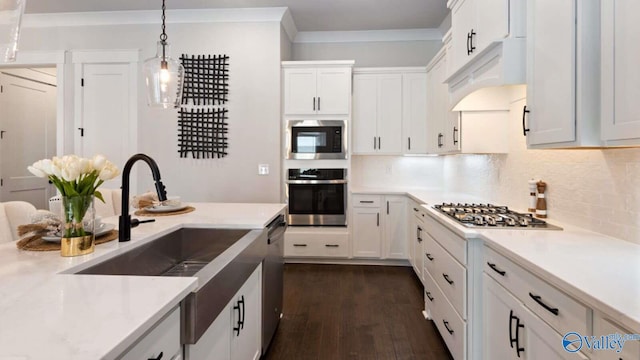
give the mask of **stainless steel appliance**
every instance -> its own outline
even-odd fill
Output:
[[[346,226],[347,190],[346,169],[288,169],[287,192],[289,214],[288,219],[289,225]]]
[[[268,233],[267,242],[267,253],[263,265],[263,291],[262,314],[262,354],[264,354],[268,348],[275,333],[281,317],[283,304],[284,237],[286,226],[284,215],[280,215],[267,226]]]
[[[442,203],[444,204],[434,205],[434,208],[454,219],[458,222],[468,227],[479,228],[520,229],[549,230],[563,230],[560,227],[550,224],[543,220],[533,217],[532,214],[524,213],[519,213],[511,210],[506,206],[498,206],[490,204],[464,204]]]
[[[341,120],[289,120],[287,128],[287,159],[347,159],[347,143],[346,122]]]

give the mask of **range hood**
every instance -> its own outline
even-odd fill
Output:
[[[444,82],[448,84],[452,111],[479,110],[508,110],[510,97],[509,85],[526,84],[526,38],[506,38],[500,41],[493,42],[462,67],[449,76]]]

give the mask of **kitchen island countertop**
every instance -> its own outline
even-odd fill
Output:
[[[15,242],[0,244],[0,359],[110,359],[118,356],[127,349],[185,297],[198,286],[196,278],[81,275],[73,275],[75,271],[100,262],[153,240],[158,237],[184,227],[254,229],[262,229],[286,208],[286,204],[192,203],[196,210],[188,214],[155,217],[156,221],[133,228],[131,242],[120,243],[116,240],[96,246],[95,253],[77,257],[64,258],[57,252],[34,252],[17,250]],[[117,217],[102,219],[108,223],[117,224]]]

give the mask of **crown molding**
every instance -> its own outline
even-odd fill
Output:
[[[293,42],[295,39],[298,33],[298,31],[294,20],[289,9],[287,7],[286,10],[283,15],[281,23],[290,41]]]
[[[439,29],[399,29],[397,30],[382,30],[360,31],[331,31],[309,32],[298,32],[294,40],[295,43],[337,43],[360,42],[375,42],[398,41],[442,41],[442,35]]]
[[[54,27],[93,26],[139,24],[161,24],[161,10],[141,10],[139,11],[80,12],[72,13],[24,14],[22,26],[31,28]],[[234,8],[212,9],[186,9],[167,10],[167,23],[194,23],[247,22],[281,22],[286,14],[291,17],[287,7],[270,7],[268,8]]]

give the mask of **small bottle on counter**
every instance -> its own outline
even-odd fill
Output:
[[[536,211],[537,205],[537,199],[536,192],[537,184],[538,180],[532,179],[528,181],[529,189],[529,201],[528,212],[533,213],[537,212]]]
[[[541,180],[536,183],[537,189],[537,201],[535,213],[535,216],[539,218],[547,218],[547,205],[545,195],[544,193],[546,189],[547,184]]]

